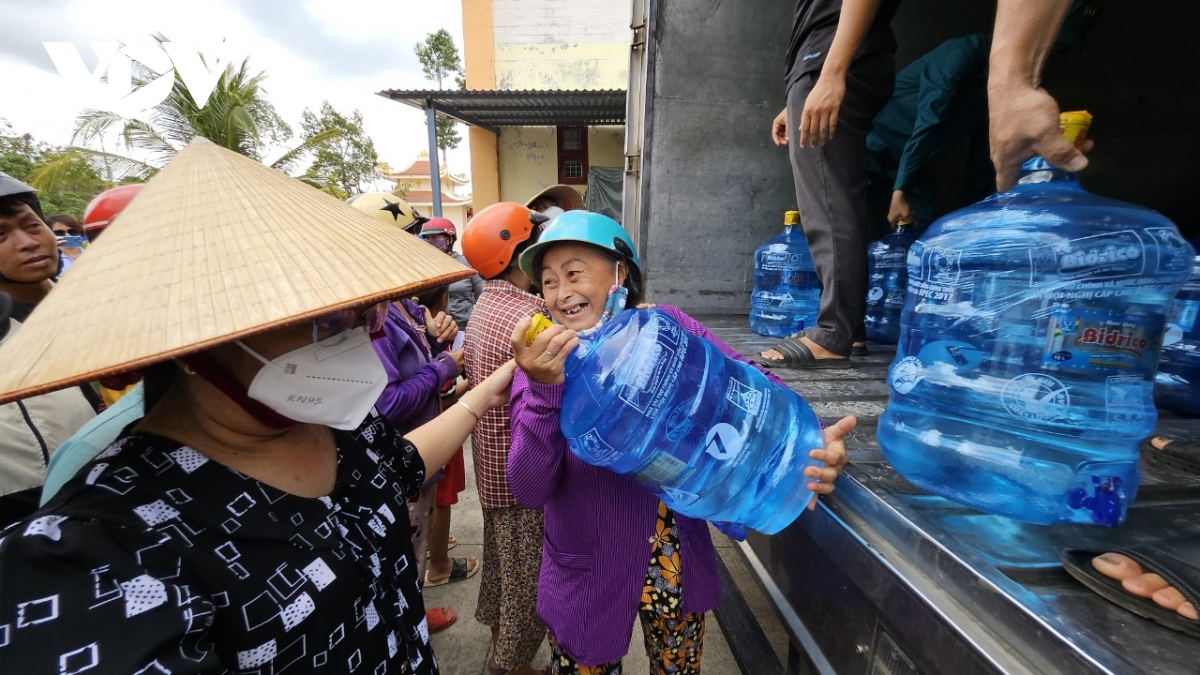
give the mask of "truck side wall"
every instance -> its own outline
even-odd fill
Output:
[[[693,312],[746,312],[753,278],[752,253],[759,243],[781,229],[783,212],[794,207],[794,194],[786,150],[774,146],[769,137],[769,124],[784,105],[783,62],[796,0],[756,0],[751,11],[749,3],[657,0],[657,21],[650,39],[655,40],[654,76],[647,102],[650,111],[642,183],[642,226],[648,297],[655,302],[675,304]]]

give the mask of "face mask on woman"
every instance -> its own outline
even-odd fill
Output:
[[[360,327],[296,349],[270,361],[239,340],[237,344],[265,365],[251,382],[247,394],[280,414],[297,422],[323,425],[342,430],[354,430],[366,417],[387,384],[387,374],[365,328]]]
[[[607,321],[611,319],[625,309],[628,301],[629,289],[620,283],[619,271],[619,267],[614,267],[614,283],[608,291],[605,304],[600,319],[596,325],[583,333],[589,333],[597,329]]]

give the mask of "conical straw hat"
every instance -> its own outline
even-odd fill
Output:
[[[567,185],[561,184],[557,184],[548,187],[540,191],[529,199],[526,203],[526,207],[531,207],[540,197],[549,197],[557,202],[560,207],[565,211],[576,210],[582,210],[584,206],[583,198],[579,191]]]
[[[284,174],[202,139],[179,152],[152,180],[70,270],[15,335],[0,348],[0,403],[143,367],[240,338],[312,318],[332,310],[381,301],[469,277],[473,272],[428,244]]]

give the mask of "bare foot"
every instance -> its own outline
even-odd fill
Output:
[[[1162,451],[1169,444],[1173,441],[1167,438],[1157,437],[1153,437],[1151,440],[1151,445],[1156,449]]]
[[[1131,594],[1150,599],[1165,609],[1175,611],[1184,617],[1195,621],[1200,619],[1197,609],[1177,590],[1159,575],[1145,570],[1140,564],[1121,554],[1109,552],[1092,559],[1092,566],[1100,573],[1113,579],[1121,581],[1123,588]]]
[[[815,359],[826,359],[830,358],[837,359],[847,358],[832,352],[817,344],[805,336],[802,336],[798,339],[805,344],[811,351]],[[774,361],[779,361],[783,360],[783,354],[773,348],[760,353],[763,358]]]

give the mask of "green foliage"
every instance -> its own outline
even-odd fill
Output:
[[[463,74],[463,68],[457,48],[450,34],[443,28],[438,31],[428,34],[423,42],[416,45],[414,51],[421,65],[426,78],[432,81],[436,81],[439,89],[443,88],[443,82],[449,75],[454,74],[461,78]]]
[[[436,117],[436,131],[437,145],[443,152],[443,164],[445,160],[444,151],[457,148],[462,139],[456,129],[456,122],[452,118],[441,116]]]
[[[436,32],[428,34],[423,42],[416,45],[414,50],[426,78],[437,83],[439,89],[443,89],[443,81],[453,74],[456,87],[462,91],[466,88],[463,68],[457,47],[449,33],[444,29],[440,29]],[[439,115],[436,119],[436,140],[438,148],[442,150],[442,159],[445,164],[445,151],[458,147],[462,140],[455,127],[456,123],[453,119]]]
[[[416,184],[414,181],[407,179],[400,179],[391,193],[399,199],[406,199],[409,192],[414,188]]]
[[[197,136],[262,162],[268,149],[291,140],[294,132],[266,97],[263,83],[267,76],[265,72],[252,73],[248,57],[238,65],[230,64],[224,69],[204,108],[198,106],[176,70],[171,92],[165,100],[153,108],[149,121],[127,118],[108,111],[88,110],[78,117],[74,140],[78,150],[103,163],[115,178],[146,179]],[[302,142],[271,163],[271,167],[290,172],[311,147]],[[121,148],[148,158],[144,161],[106,151],[102,142],[115,132]],[[159,75],[147,69],[135,77],[135,84],[143,85]],[[310,140],[314,142],[332,137],[332,133]],[[158,35],[154,39],[165,41],[165,37]]]
[[[319,114],[306,109],[303,114],[301,124],[303,145],[309,148],[315,158],[303,177],[314,182],[327,192],[342,199],[361,191],[361,185],[375,179],[378,156],[372,140],[364,134],[362,114],[356,109],[349,117],[340,113],[327,101],[323,101]]]
[[[90,158],[85,154],[39,142],[28,134],[17,134],[8,122],[0,119],[0,170],[39,189],[39,196],[45,215],[66,214],[81,220],[85,206],[94,196],[108,187]]]

